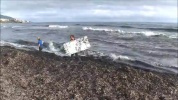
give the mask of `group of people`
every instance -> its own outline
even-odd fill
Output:
[[[40,53],[42,51],[43,47],[43,41],[39,38],[41,37],[36,38],[38,39],[38,46]],[[74,41],[75,39],[74,35],[70,35],[70,41]],[[76,53],[74,54],[70,55],[72,56],[78,56],[78,54]]]

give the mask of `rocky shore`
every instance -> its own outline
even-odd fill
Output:
[[[0,84],[1,84],[0,93],[1,100],[178,100],[178,76],[173,74],[168,74],[148,71],[136,68],[132,66],[122,63],[116,63],[111,61],[107,61],[107,59],[96,58],[92,57],[81,57],[82,62],[77,59],[79,58],[61,57],[57,56],[53,54],[35,51],[28,51],[16,49],[11,47],[1,46],[1,66],[0,64],[1,74],[0,72],[1,77]]]
[[[0,23],[29,23],[31,21],[22,20],[14,18],[8,16],[2,15],[0,13]]]
[[[21,20],[15,19],[0,19],[0,23],[29,23],[30,21]]]

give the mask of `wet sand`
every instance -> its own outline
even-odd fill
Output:
[[[0,67],[1,71],[1,78],[0,82],[1,86],[0,93],[1,100],[168,100],[178,100],[178,75],[162,73],[154,72],[147,70],[136,68],[127,64],[121,63],[117,63],[103,58],[85,57],[81,57],[81,61],[78,60],[78,58],[62,57],[57,56],[53,54],[35,51],[26,51],[4,46],[5,47],[1,47],[1,63]]]

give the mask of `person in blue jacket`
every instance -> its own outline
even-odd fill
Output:
[[[43,48],[43,42],[38,36],[37,40],[38,38],[38,43],[39,51],[41,52]]]

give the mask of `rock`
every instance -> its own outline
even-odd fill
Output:
[[[28,83],[27,79],[26,79],[23,77],[21,77],[20,82],[20,86],[23,88],[27,88],[28,87]]]
[[[9,61],[7,60],[3,63],[6,65],[10,64],[9,63]]]

